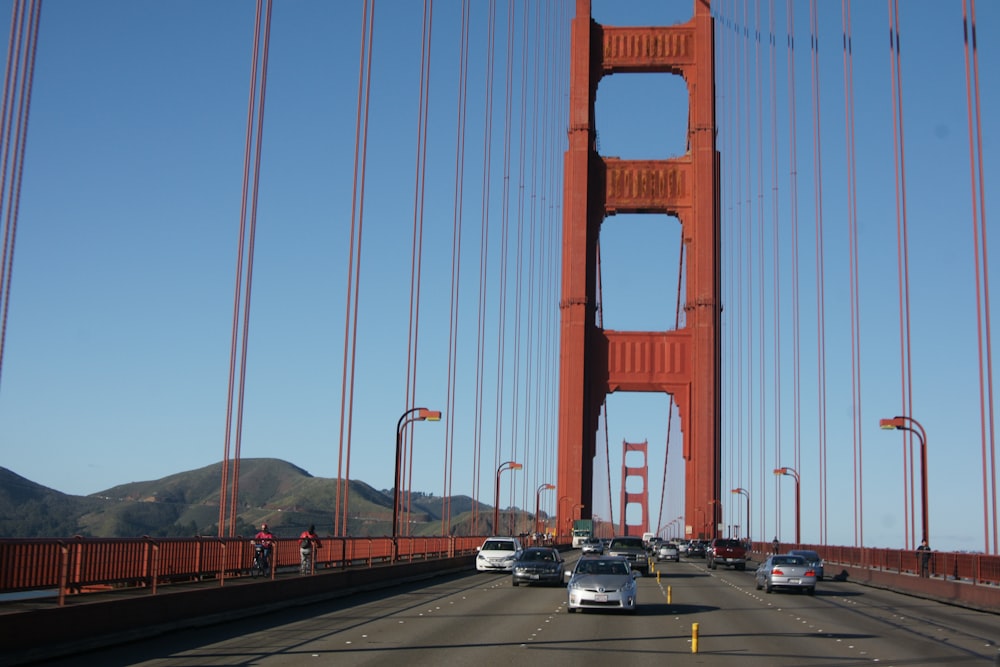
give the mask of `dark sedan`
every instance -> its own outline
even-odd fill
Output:
[[[564,561],[558,550],[548,547],[530,547],[522,551],[519,558],[515,561],[512,573],[512,585],[517,586],[522,583],[529,584],[540,584],[559,585],[563,583],[563,565]]]

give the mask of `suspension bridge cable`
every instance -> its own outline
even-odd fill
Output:
[[[256,10],[244,155],[242,194],[233,313],[227,403],[226,428],[220,497],[219,537],[224,536],[229,459],[231,441],[233,446],[232,479],[229,506],[229,537],[235,536],[238,501],[239,473],[249,325],[260,165],[271,17],[271,0],[258,0]],[[235,380],[239,347],[239,381]],[[233,432],[234,411],[236,424]],[[234,392],[237,396],[234,407]]]
[[[23,168],[41,12],[42,0],[30,1],[26,8],[24,0],[20,0],[12,5],[11,34],[8,43],[7,64],[5,70],[3,102],[0,117],[2,124],[0,139],[3,155],[0,173],[0,209],[6,206],[3,225],[3,245],[0,260],[0,301],[2,312],[0,316],[0,378],[2,373],[13,269]],[[16,119],[13,113],[17,106]],[[11,141],[12,131],[15,139]]]
[[[476,375],[476,392],[474,404],[474,431],[472,527],[479,532],[479,502],[481,486],[482,439],[485,362],[486,311],[488,299],[489,219],[491,184],[491,163],[493,94],[495,68],[496,0],[490,0],[487,24],[487,34],[483,145],[481,218],[480,231],[480,265],[478,307]]]
[[[862,463],[863,459],[862,438],[863,429],[862,410],[860,292],[858,237],[857,187],[853,55],[851,9],[851,0],[842,0],[843,58],[845,101],[845,121],[847,160],[847,179],[850,303],[852,399],[852,419],[854,547],[863,545],[863,487]]]
[[[975,0],[963,0],[963,26],[969,144],[971,199],[976,280],[980,404],[984,538],[984,552],[990,553],[990,535],[992,526],[992,553],[999,553],[997,539],[997,478],[991,340],[991,314],[989,292],[987,238],[985,195],[978,53],[976,34]]]
[[[442,496],[442,518],[441,535],[450,535],[454,436],[455,404],[457,377],[457,357],[459,322],[459,280],[461,272],[461,254],[462,244],[465,138],[467,102],[470,0],[463,0],[462,9],[459,54],[455,165],[455,179],[453,203],[453,221],[451,267],[451,285],[448,345],[445,452],[444,492]]]
[[[771,135],[772,222],[773,284],[773,331],[774,397],[774,466],[780,465],[781,437],[783,430],[781,415],[782,394],[781,389],[781,302],[780,277],[781,273],[780,252],[779,179],[778,160],[776,36],[774,0],[769,0],[769,55],[770,75],[769,79]],[[765,539],[769,532],[765,528],[765,513],[767,493],[767,484],[762,479],[759,492],[762,496],[759,501],[760,513],[761,539]],[[766,465],[763,473],[766,478]]]
[[[823,213],[823,193],[820,98],[819,37],[817,0],[811,0],[811,47],[813,118],[814,171],[814,189],[816,246],[817,324],[818,346],[817,351],[819,490],[819,530],[821,543],[826,543],[827,527],[827,501],[826,392],[825,307],[825,277]]]
[[[374,37],[374,0],[366,0],[363,10],[361,30],[352,181],[352,201],[346,287],[343,367],[341,386],[341,404],[338,441],[337,485],[334,512],[334,535],[349,535],[349,498],[351,449],[356,361],[358,312],[359,306],[365,192],[371,79],[371,68]]]
[[[890,60],[892,76],[892,98],[896,203],[897,215],[897,252],[900,322],[900,348],[902,405],[901,414],[912,415],[912,365],[911,358],[908,231],[905,168],[905,148],[903,114],[899,8],[897,0],[888,0],[890,31]],[[914,491],[913,434],[909,430],[903,434],[907,446],[903,448],[904,474],[904,514],[906,518],[905,539],[907,548],[913,548],[916,542],[914,516]]]
[[[424,199],[425,193],[427,149],[427,134],[429,110],[431,62],[431,45],[433,21],[433,0],[425,0],[423,7],[417,135],[413,212],[413,230],[411,249],[411,272],[409,318],[409,334],[407,360],[407,373],[406,406],[410,406],[416,398],[418,374],[419,326],[423,248]],[[410,534],[410,521],[413,462],[413,439],[411,428],[405,436],[405,453],[406,486],[404,520],[404,530],[400,532],[406,535]]]

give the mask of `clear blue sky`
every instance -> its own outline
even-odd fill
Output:
[[[43,8],[0,397],[1,466],[66,493],[84,494],[216,463],[223,453],[229,348],[254,2],[48,1]],[[304,1],[274,3],[242,457],[278,457],[325,478],[336,476],[361,3]],[[983,531],[975,316],[961,1],[913,0],[902,4],[905,138],[911,261],[914,411],[930,434],[932,547],[982,549]],[[422,6],[420,2],[379,0],[376,21],[352,477],[382,488],[391,487],[394,428],[404,402]],[[898,547],[904,542],[901,437],[878,430],[878,418],[900,413],[894,174],[886,3],[854,2],[853,10],[863,349],[864,543]],[[777,2],[779,269],[766,238],[764,394],[757,388],[759,304],[737,306],[739,294],[758,289],[757,274],[740,279],[734,238],[724,240],[724,488],[753,487],[755,537],[792,536],[791,479],[773,480],[772,467],[790,464],[793,443],[788,122],[784,2]],[[820,61],[826,309],[827,542],[854,543],[841,3],[820,2]],[[435,2],[425,218],[424,290],[417,404],[444,405],[453,216],[459,1]],[[814,163],[807,2],[795,2],[801,337],[801,427],[804,541],[819,540]],[[616,329],[664,329],[673,325],[679,227],[675,222],[625,215],[607,220],[602,236],[604,326]],[[755,63],[732,53],[744,3],[724,2],[720,27],[719,144],[724,153],[723,228],[758,230],[758,192],[763,192],[765,233],[772,223],[769,97],[763,97],[764,181],[757,180]],[[464,208],[461,381],[455,419],[455,493],[471,493],[472,387],[481,207],[486,2],[472,2],[469,101]],[[686,89],[676,77],[620,75],[601,82],[597,111],[600,151],[626,158],[667,157],[684,151]],[[616,394],[608,399],[612,500],[617,507],[622,440],[650,442],[650,508],[655,522],[661,490],[666,397]],[[978,2],[988,213],[996,182],[997,46],[1000,6]],[[595,20],[612,25],[672,24],[690,17],[692,3],[594,1]],[[499,1],[490,217],[496,235],[501,218],[503,105],[507,4]],[[537,468],[518,478],[513,503],[531,505],[536,484],[554,480],[554,401],[522,440],[542,440]],[[413,489],[441,494],[444,423],[418,425],[416,446],[431,463],[414,471]],[[781,283],[781,423],[775,428],[772,285],[776,272]],[[486,403],[480,499],[492,503],[495,400]],[[561,188],[534,202],[540,224],[561,226]],[[681,467],[671,460],[665,521],[681,514]],[[547,155],[558,167],[564,143],[565,116],[558,116]],[[725,498],[727,523],[743,523],[743,499]],[[511,367],[501,423],[509,439],[513,396]],[[495,383],[497,339],[489,335],[486,384]],[[519,143],[519,83],[514,84],[513,135]],[[782,484],[781,528],[776,528],[775,483]],[[512,180],[520,178],[518,142],[512,146]],[[770,96],[766,49],[760,86]],[[553,87],[551,104],[564,104],[565,88]],[[511,188],[511,222],[517,221],[517,190]],[[750,89],[731,77],[749,72]],[[499,260],[489,263],[494,291]],[[552,4],[568,18],[574,7]],[[743,368],[728,361],[740,350]]]

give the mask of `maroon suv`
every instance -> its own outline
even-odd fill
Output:
[[[719,564],[731,566],[738,570],[745,570],[746,566],[746,552],[744,546],[739,540],[723,538],[715,538],[706,550],[707,565],[709,569],[716,569]]]

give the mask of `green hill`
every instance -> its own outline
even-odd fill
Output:
[[[87,496],[71,496],[39,485],[0,467],[0,537],[67,537],[75,535],[98,537],[132,537],[146,535],[153,537],[212,535],[218,534],[221,463],[153,480],[124,484]],[[313,477],[306,471],[280,459],[244,459],[240,461],[236,534],[252,535],[264,521],[278,537],[296,536],[311,523],[322,536],[332,534],[339,480]],[[349,481],[347,534],[355,536],[378,536],[391,534],[392,490],[380,491],[361,481]],[[412,535],[441,535],[443,498],[414,491],[410,498]],[[492,518],[492,507],[479,503],[480,529],[469,531],[473,500],[466,495],[450,498],[451,532],[456,535],[483,534]]]

